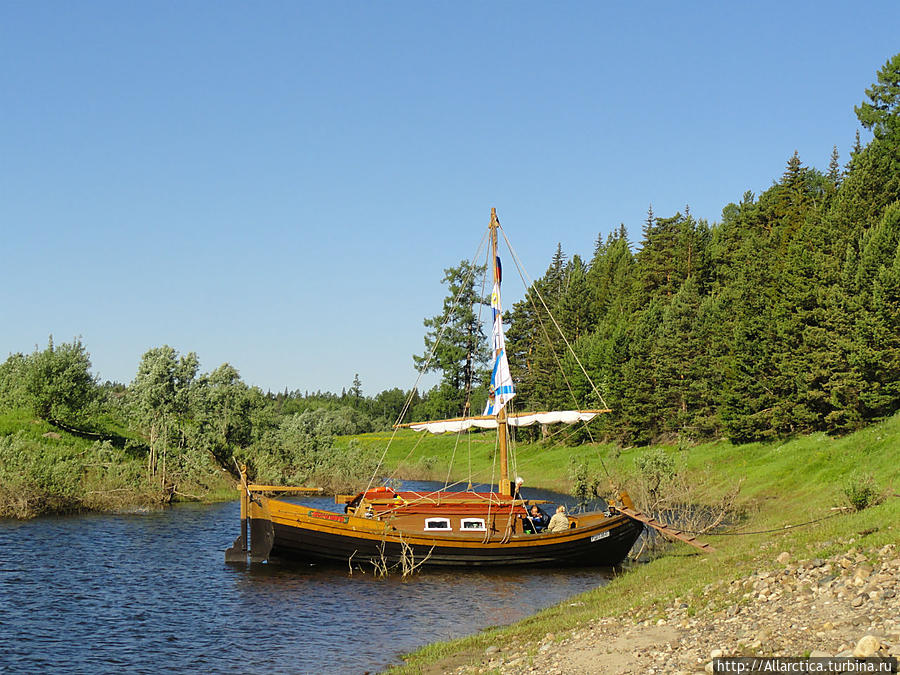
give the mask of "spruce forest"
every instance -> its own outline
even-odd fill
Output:
[[[863,147],[859,138],[843,167],[835,145],[827,171],[806,166],[796,152],[789,154],[783,173],[762,195],[748,192],[723,208],[721,222],[712,224],[692,216],[688,207],[673,215],[648,212],[639,243],[630,242],[624,227],[597,239],[592,256],[567,255],[558,247],[545,273],[506,314],[508,356],[518,391],[516,410],[611,406],[614,412],[593,423],[594,434],[630,446],[677,439],[687,441],[724,437],[741,443],[812,432],[846,433],[895,413],[900,407],[900,121],[900,53],[886,62],[855,113],[873,139]],[[431,395],[454,400],[459,413],[465,396],[459,389],[467,336],[465,315],[450,318],[458,335],[455,363],[440,365],[445,380]],[[591,388],[547,313],[549,308],[598,390]],[[458,283],[459,270],[447,270],[452,291]]]

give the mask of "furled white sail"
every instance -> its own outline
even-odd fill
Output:
[[[510,415],[507,420],[508,425],[516,427],[523,427],[535,424],[553,424],[558,423],[573,424],[579,422],[587,422],[606,410],[594,410],[588,411],[569,410],[560,411],[529,413]],[[484,416],[473,417],[417,423],[413,423],[408,426],[417,431],[428,431],[435,434],[458,432],[472,428],[489,429],[495,429],[499,426],[496,418]]]

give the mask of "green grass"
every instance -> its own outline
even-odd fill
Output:
[[[0,436],[5,436],[20,433],[29,438],[36,439],[40,439],[44,433],[58,431],[48,423],[34,418],[30,411],[26,409],[20,409],[4,410],[0,409]]]
[[[742,480],[739,503],[751,516],[737,528],[743,532],[776,531],[758,534],[704,537],[718,552],[704,556],[681,544],[673,545],[666,554],[645,564],[634,565],[606,586],[570,599],[511,626],[489,629],[464,639],[430,645],[408,656],[406,665],[392,670],[398,673],[440,672],[442,660],[454,656],[454,664],[479,661],[488,645],[533,644],[549,632],[560,634],[601,616],[621,617],[624,622],[658,619],[676,597],[689,604],[689,611],[699,614],[718,612],[715,596],[704,596],[701,591],[709,584],[741,578],[758,570],[777,566],[773,559],[782,551],[789,551],[795,559],[829,556],[852,548],[875,549],[900,539],[900,502],[897,485],[900,475],[900,415],[841,439],[819,434],[773,443],[758,443],[736,446],[723,441],[699,445],[685,451],[664,448],[677,456],[679,469],[704,485],[702,497],[715,500]],[[535,465],[540,468],[531,484],[552,487],[565,480],[570,456],[585,458],[597,468],[596,449],[583,446],[575,448],[549,448]],[[831,510],[847,503],[841,489],[850,478],[863,475],[871,476],[886,498],[880,504],[858,512]],[[633,461],[647,448],[626,449],[618,455],[602,447],[608,469],[622,481],[636,480]],[[785,530],[785,526],[821,518],[818,522]],[[540,448],[519,448],[523,457]],[[442,446],[429,446],[436,456]]]
[[[13,409],[0,409],[0,437],[16,434],[37,440],[41,439],[45,433],[52,432],[59,434],[61,438],[57,440],[65,444],[80,447],[90,447],[94,441],[90,437],[85,438],[71,434],[43,420],[37,419],[28,408],[15,408]],[[117,436],[123,439],[129,439],[139,442],[144,441],[129,430],[123,422],[110,415],[102,415],[92,418],[88,432]]]

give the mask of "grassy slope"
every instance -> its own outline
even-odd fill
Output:
[[[886,493],[900,493],[900,415],[839,440],[820,434],[779,442],[734,446],[726,442],[704,444],[683,452],[667,449],[678,456],[680,469],[702,481],[711,500],[743,480],[739,501],[752,515],[739,529],[749,532],[772,529],[776,532],[738,536],[710,536],[705,538],[719,550],[717,554],[702,556],[682,544],[675,545],[667,555],[635,567],[615,579],[609,586],[586,593],[509,627],[490,629],[464,639],[431,645],[411,655],[402,672],[440,671],[440,660],[460,652],[474,661],[492,644],[533,643],[548,632],[558,633],[600,616],[651,615],[679,596],[697,613],[717,610],[698,595],[705,585],[721,579],[732,580],[769,565],[781,550],[799,557],[825,556],[856,546],[872,548],[900,539],[900,499],[889,497],[880,505],[857,513],[839,515],[808,526],[784,529],[785,525],[800,523],[832,514],[831,507],[843,503],[842,486],[856,473],[870,474]],[[556,488],[565,483],[569,457],[580,456],[598,465],[596,448],[573,448],[519,447],[520,468],[531,484]],[[419,449],[434,456],[438,475],[446,472],[447,458],[452,451],[454,438],[423,439]],[[634,458],[647,449],[632,449],[605,460],[609,469],[627,482],[634,475]],[[417,440],[405,433],[388,453],[388,467],[403,458]],[[475,466],[490,473],[488,457],[493,440],[484,435],[481,455],[473,451]],[[463,478],[467,472],[464,440],[460,440],[454,476]],[[357,442],[366,443],[384,443],[384,434],[357,438]]]

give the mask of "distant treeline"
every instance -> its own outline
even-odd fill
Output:
[[[857,137],[848,162],[841,167],[836,146],[826,172],[805,166],[795,151],[781,177],[759,196],[749,193],[723,209],[722,221],[711,225],[685,211],[666,218],[649,211],[637,250],[629,243],[624,227],[597,241],[592,258],[568,257],[558,248],[548,269],[509,314],[508,349],[513,374],[519,385],[518,410],[601,404],[548,317],[539,294],[551,310],[597,388],[614,412],[595,423],[598,434],[632,445],[674,437],[697,439],[725,436],[739,442],[818,431],[845,433],[900,410],[900,84],[900,53],[887,62],[856,112],[860,123],[875,136],[864,148]]]

